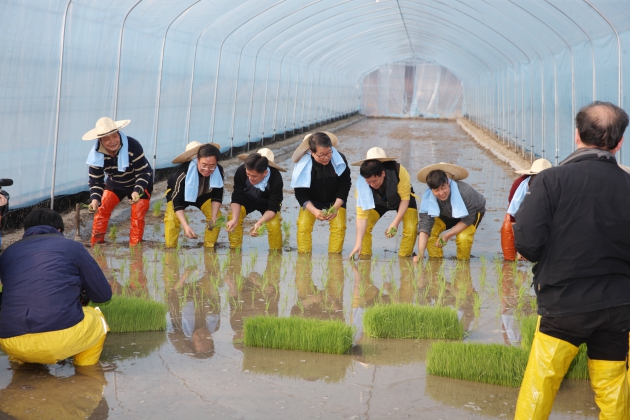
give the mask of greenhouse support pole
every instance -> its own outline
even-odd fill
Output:
[[[142,0],[138,0],[127,12],[124,17],[121,27],[121,32],[120,30],[118,49],[116,71],[116,82],[114,86],[115,90],[114,95],[114,110],[113,115],[115,121],[117,118],[118,101],[119,91],[119,82],[121,61],[122,49],[123,38],[125,25],[127,19],[129,15],[134,9]]]
[[[212,25],[208,25],[207,27],[202,30],[196,40],[194,52],[193,57],[193,61],[191,73],[191,80],[190,84],[188,105],[186,121],[185,141],[184,148],[190,140],[190,128],[192,108],[193,89],[194,85],[196,69],[196,60],[199,43],[201,38],[205,32]]]
[[[286,139],[288,112],[289,108],[290,97],[291,87],[292,73],[293,63],[290,64],[290,69],[288,83],[286,98],[285,104],[284,119],[284,139]],[[299,80],[295,82],[299,82]]]
[[[65,31],[68,11],[72,0],[69,0],[66,6],[63,17],[60,39],[60,54],[57,87],[57,103],[55,121],[55,132],[53,150],[52,172],[51,183],[51,199],[50,208],[54,210],[54,194],[55,190],[56,168],[57,155],[59,135],[59,124],[61,100],[62,79],[63,71],[63,61],[65,42]]]
[[[521,155],[524,159],[525,153],[525,125],[524,98],[525,94],[524,87],[524,80],[525,76],[523,67],[521,65],[521,143],[522,151]]]
[[[154,127],[154,136],[153,159],[153,178],[155,178],[157,154],[158,131],[160,111],[161,93],[161,87],[162,81],[165,46],[166,41],[169,29],[174,22],[187,11],[201,0],[197,0],[177,15],[169,24],[166,29],[162,42],[159,71],[156,105],[156,115]]]
[[[294,135],[295,131],[295,120],[296,116],[297,106],[299,91],[299,84],[301,72],[301,70],[298,64],[298,72],[296,84],[295,95],[294,106],[293,110],[292,123],[292,132]],[[285,126],[285,130],[286,132],[286,128]]]
[[[541,72],[541,150],[542,158],[545,158],[545,113],[544,115],[545,109],[545,103],[544,98],[545,94],[544,87],[544,80],[543,63],[541,58],[540,68]]]
[[[559,140],[558,136],[559,132],[558,123],[558,103],[557,80],[557,66],[556,61],[554,55],[554,118],[555,152],[555,166],[559,165],[558,164],[559,154]]]

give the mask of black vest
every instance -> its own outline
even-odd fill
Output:
[[[397,188],[399,181],[400,164],[398,162],[384,162],[383,166],[385,170],[385,179],[383,185],[380,187],[385,189],[384,196],[381,196],[378,191],[370,187],[374,198],[375,206],[384,207],[390,210],[397,210],[401,202],[401,198],[398,193]]]

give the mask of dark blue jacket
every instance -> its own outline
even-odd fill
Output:
[[[82,321],[84,316],[79,297],[81,289],[85,289],[90,299],[97,303],[107,302],[112,296],[111,288],[99,266],[82,244],[65,238],[55,228],[48,226],[33,226],[26,231],[23,239],[9,246],[0,256],[0,280],[2,284],[2,304],[0,312],[0,338],[8,338],[25,334],[62,330],[73,326]]]

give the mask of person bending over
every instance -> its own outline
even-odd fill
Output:
[[[298,253],[310,253],[312,249],[312,233],[315,220],[329,222],[330,230],[328,252],[338,254],[342,252],[346,228],[346,205],[351,183],[350,170],[345,156],[336,150],[338,139],[334,134],[326,132],[317,132],[307,135],[294,153],[292,159],[295,164],[292,176],[291,186],[295,189],[295,195],[300,207],[297,225],[298,229],[297,234]]]
[[[257,153],[243,154],[238,156],[244,163],[235,172],[231,206],[231,215],[226,227],[229,236],[230,248],[241,248],[243,239],[243,221],[246,215],[258,210],[261,215],[260,219],[255,223],[250,235],[255,237],[262,226],[266,223],[268,234],[269,249],[281,251],[282,247],[281,219],[280,212],[283,196],[283,182],[280,171],[285,172],[287,170],[274,163],[274,154],[269,148],[262,148]]]
[[[167,248],[173,248],[177,246],[180,227],[181,225],[187,238],[196,239],[197,235],[187,222],[184,210],[189,206],[194,206],[200,209],[206,217],[206,226],[204,238],[204,248],[214,248],[221,228],[215,226],[216,219],[221,215],[220,208],[223,196],[224,170],[218,162],[220,156],[219,145],[214,143],[203,144],[193,141],[186,146],[186,150],[171,162],[180,164],[175,172],[167,180],[167,206],[164,218],[165,228],[165,242]]]
[[[423,260],[426,249],[430,258],[443,258],[443,248],[451,238],[456,237],[457,253],[457,260],[469,260],[476,230],[484,215],[486,200],[482,195],[462,180],[468,176],[468,171],[461,166],[445,163],[440,163],[425,167],[419,171],[417,177],[419,181],[427,184],[428,188],[423,194],[419,215],[418,257]]]
[[[370,259],[372,254],[372,231],[377,221],[386,213],[390,211],[395,211],[396,215],[393,221],[385,231],[385,237],[390,238],[395,236],[401,220],[403,224],[403,232],[398,257],[408,257],[412,256],[417,229],[418,217],[416,202],[408,171],[393,157],[387,157],[385,152],[380,146],[368,150],[366,159],[353,163],[352,166],[360,166],[360,177],[358,178],[356,194],[357,198],[356,243],[350,255],[351,259],[355,253],[362,259]]]
[[[111,289],[101,269],[82,244],[65,238],[62,234],[64,226],[61,216],[52,209],[35,209],[24,220],[24,238],[10,245],[0,256],[0,281],[2,285],[2,305],[0,311],[0,347],[15,362],[52,364],[73,356],[75,365],[92,365],[98,363],[108,327],[100,310],[87,306],[82,306],[82,295],[84,291],[88,299],[96,303],[108,302],[112,295]]]

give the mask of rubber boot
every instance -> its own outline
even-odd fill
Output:
[[[365,235],[362,242],[362,248],[360,256],[359,255],[360,259],[370,259],[372,255],[372,232],[375,225],[381,217],[377,211],[373,209],[371,209],[368,214],[368,222]]]
[[[588,365],[589,374],[592,389],[595,393],[595,400],[600,410],[599,420],[630,419],[630,404],[629,387],[627,378],[626,361],[589,360]]]
[[[179,220],[175,214],[172,201],[167,202],[164,218],[165,246],[167,248],[173,248],[177,247],[179,234],[181,225]]]
[[[313,228],[316,218],[310,211],[300,208],[297,223],[297,237],[298,253],[308,253],[312,252],[312,232]]]
[[[204,240],[203,246],[206,248],[214,248],[218,238],[220,231],[220,227],[215,227],[211,230],[205,229]],[[208,199],[201,207],[200,209],[206,217],[206,222],[212,220],[212,200]],[[217,218],[221,216],[220,210],[217,214]]]
[[[562,381],[573,359],[577,355],[579,348],[567,342],[536,331],[532,345],[527,366],[521,386],[516,406],[515,420],[547,419],[551,411],[555,397]]]
[[[504,259],[508,261],[514,261],[516,257],[515,239],[510,214],[506,213],[504,219],[501,229],[501,245],[503,253]]]
[[[337,216],[329,222],[329,227],[330,231],[329,236],[329,241],[328,252],[332,254],[340,254],[342,251],[345,238],[346,228],[346,208],[340,207],[337,211]]]
[[[243,240],[243,221],[247,213],[245,207],[241,206],[238,223],[236,227],[230,232],[228,232],[228,236],[230,244],[231,249],[241,248]],[[232,215],[230,211],[229,220],[232,220]]]
[[[267,233],[269,246],[269,250],[273,250],[280,251],[282,250],[282,229],[281,231],[282,218],[279,210],[272,219],[267,222]]]
[[[145,223],[145,216],[150,206],[149,198],[144,198],[139,200],[134,204],[131,205],[131,211],[130,232],[129,236],[130,238],[129,245],[134,246],[138,244],[142,241],[144,231]]]
[[[438,217],[434,217],[434,224],[432,229],[431,234],[428,240],[427,247],[428,254],[430,258],[443,258],[443,249],[435,246],[435,245],[439,238],[440,234],[446,230],[446,224]]]
[[[474,240],[474,236],[476,232],[476,228],[474,225],[470,225],[456,236],[457,255],[457,259],[461,261],[466,261],[470,260],[471,251]]]
[[[418,218],[418,211],[414,208],[408,208],[405,213],[402,220],[403,230],[402,237],[398,254],[399,257],[409,257],[412,255],[417,236]]]
[[[112,191],[104,190],[101,200],[101,204],[94,216],[92,230],[91,245],[104,243],[104,238],[106,234],[109,220],[113,210],[120,201],[116,195]]]

